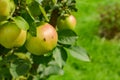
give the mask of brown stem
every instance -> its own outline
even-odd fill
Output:
[[[51,16],[49,24],[50,23],[55,29],[56,27],[57,22],[57,18],[58,18],[60,14],[59,15],[59,10],[57,8],[53,10]]]
[[[57,22],[57,20],[60,15],[60,13],[58,12],[60,12],[58,8],[54,8],[56,9],[53,9],[51,16],[50,21],[49,23],[55,28],[56,28]],[[59,3],[60,1],[60,3],[65,0],[59,0],[57,2]]]

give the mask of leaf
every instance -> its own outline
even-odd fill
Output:
[[[43,0],[34,0],[37,2],[40,4],[41,4]]]
[[[11,76],[9,72],[9,69],[7,67],[4,67],[0,68],[0,78],[1,76],[0,80],[5,80],[4,79],[5,77],[6,79],[7,80],[8,80],[12,77]],[[1,78],[2,78],[2,79],[1,79]]]
[[[47,16],[47,14],[44,8],[40,5],[39,6],[39,7],[46,21],[49,22],[49,20]]]
[[[19,52],[15,52],[14,55],[15,55],[20,59],[24,59],[22,60],[28,59],[28,57],[25,53]]]
[[[18,65],[16,65],[12,63],[11,62],[10,72],[13,77],[13,78],[17,78],[18,76],[18,74],[16,72],[16,66]]]
[[[58,31],[58,42],[62,44],[71,45],[75,43],[78,37],[76,33],[74,31],[70,30],[60,30],[62,31]]]
[[[1,76],[0,80],[4,80],[5,79],[3,78],[10,79],[11,76],[9,70],[9,61],[5,58],[7,57],[3,57],[3,58],[0,62],[0,78]],[[2,77],[3,79],[1,79]]]
[[[32,57],[34,64],[46,64],[52,59],[51,56],[47,56],[41,55],[40,56],[32,55]]]
[[[16,71],[18,75],[24,75],[29,71],[30,67],[30,65],[29,64],[24,62],[25,63],[20,63],[16,68],[17,70]]]
[[[29,31],[32,36],[36,36],[36,27],[37,27],[35,23],[30,23],[31,28],[30,26]]]
[[[46,76],[55,75],[56,74],[63,75],[64,72],[63,71],[61,68],[55,65],[50,65],[52,66],[48,66],[47,69],[46,67],[43,73],[41,74],[41,78],[45,77]]]
[[[59,48],[57,47],[53,52],[53,58],[54,58],[56,63],[57,63],[60,68],[62,68],[64,66],[67,59],[67,53],[64,48]]]
[[[28,23],[29,24],[34,22],[35,20],[30,11],[28,7],[26,7],[26,12],[22,13],[21,15]]]
[[[4,79],[3,75],[0,75],[0,80],[4,80]]]
[[[19,60],[21,59],[17,60],[10,64],[10,72],[13,77],[14,78],[18,78],[19,76],[27,74],[31,67],[31,66],[30,62],[29,62],[25,60]]]
[[[46,66],[43,64],[39,64],[37,69],[37,73],[43,72]]]
[[[2,61],[2,56],[0,56],[0,61]]]
[[[30,4],[33,0],[26,0],[26,4]]]
[[[57,0],[52,0],[52,1],[55,5],[57,2]]]
[[[80,60],[89,62],[90,61],[90,57],[89,59],[87,52],[82,48],[78,46],[72,46],[72,47],[68,49],[68,50],[73,57]]]
[[[28,8],[29,14],[35,17],[36,17],[41,14],[40,8],[39,7],[39,3],[35,1],[33,1],[29,6],[28,4]]]
[[[36,0],[34,1],[28,6],[27,10],[30,15],[33,19],[36,18],[36,17],[39,18],[38,16],[42,13],[43,16],[48,23],[49,21],[45,8],[42,6],[42,1],[44,0]],[[34,17],[34,18],[32,17],[33,15]]]
[[[39,75],[36,75],[32,77],[34,78],[29,80],[40,80],[40,76]]]
[[[27,53],[18,52],[14,52],[14,56],[18,57],[16,58],[19,59],[17,58],[22,59],[28,61],[29,61],[32,65],[33,61],[31,57],[31,53],[27,52]]]
[[[24,20],[25,19],[20,16],[18,16],[13,18],[12,18],[14,22],[15,22],[18,27],[24,30],[28,30],[29,28],[29,24]]]

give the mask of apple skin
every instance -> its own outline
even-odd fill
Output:
[[[9,16],[12,15],[15,9],[15,5],[13,0],[0,0],[0,22],[5,20],[8,19]]]
[[[34,54],[35,55],[42,55],[50,51],[54,48],[55,48],[57,44],[58,36],[56,30],[52,27],[54,26],[49,25],[51,24],[45,23],[37,27],[36,31],[36,33],[37,31],[36,36],[33,36],[28,33],[28,37],[25,45],[28,51]]]
[[[57,22],[57,28],[60,30],[67,29],[74,30],[74,29],[76,25],[76,18],[72,15],[66,15],[58,17]]]
[[[0,15],[4,16],[8,16],[10,11],[10,7],[9,0],[0,0]]]
[[[4,47],[10,49],[15,47],[19,47],[23,45],[25,43],[26,39],[27,31],[25,31],[21,29],[13,22],[8,22],[0,26],[0,44]]]

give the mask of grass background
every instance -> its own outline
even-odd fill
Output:
[[[69,57],[66,64],[64,68],[64,75],[60,76],[60,75],[51,76],[48,80],[120,80],[120,45],[120,41],[112,40],[108,41],[103,38],[102,39],[98,37],[96,33],[98,28],[99,21],[98,17],[98,13],[97,10],[100,5],[105,5],[109,3],[118,2],[120,2],[119,0],[77,0],[77,5],[78,11],[77,13],[73,13],[75,16],[77,20],[77,25],[75,30],[79,36],[78,44],[87,50],[88,54],[90,55],[91,61],[92,62],[83,62],[73,58],[74,57],[69,56]]]

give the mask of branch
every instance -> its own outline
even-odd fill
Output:
[[[60,16],[59,11],[57,8],[53,10],[51,15],[50,22],[49,23],[55,28],[56,28],[57,20],[58,17]]]

